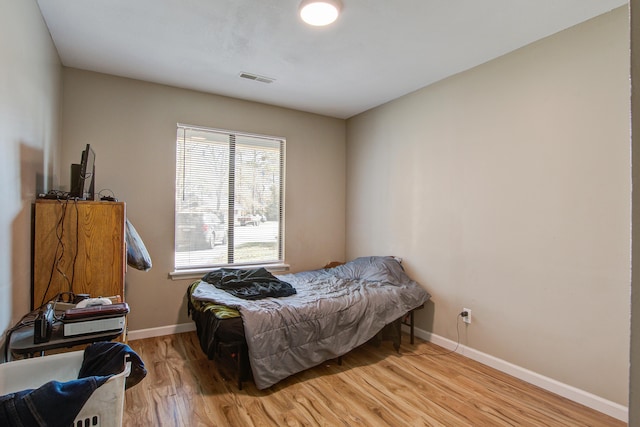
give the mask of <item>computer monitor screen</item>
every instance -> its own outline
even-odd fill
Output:
[[[88,143],[85,149],[82,153],[81,164],[71,164],[71,186],[70,197],[85,200],[94,200],[95,192],[94,193],[95,179],[95,153]]]

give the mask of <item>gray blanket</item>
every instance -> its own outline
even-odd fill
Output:
[[[244,300],[233,296],[205,282],[201,282],[192,293],[194,298],[226,305],[239,310],[243,320],[250,362],[256,386],[260,389],[264,389],[291,375],[342,355],[371,339],[386,325],[427,301],[431,297],[421,286],[407,276],[399,262],[394,257],[368,257],[360,258],[338,267],[276,276],[297,289],[297,294],[282,298],[268,298],[256,301]]]

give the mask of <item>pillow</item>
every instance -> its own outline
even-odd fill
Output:
[[[141,238],[134,227],[128,219],[126,221],[126,235],[127,257],[127,264],[136,269],[143,271],[148,271],[152,266],[152,262],[149,254]]]
[[[373,256],[358,258],[334,269],[336,276],[351,279],[357,279],[375,282],[384,282],[397,285],[403,285],[412,280],[406,274],[400,263],[401,259],[389,256]]]
[[[330,269],[344,264],[344,262],[336,261],[332,261],[328,263],[322,268],[326,269]]]

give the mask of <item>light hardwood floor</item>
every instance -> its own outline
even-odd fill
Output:
[[[143,358],[149,374],[141,383],[126,391],[124,426],[133,426],[622,426],[626,424],[492,369],[457,354],[434,356],[427,354],[444,353],[444,349],[419,339],[411,346],[405,336],[399,355],[387,341],[378,347],[367,344],[345,355],[341,366],[333,360],[286,379],[267,390],[260,391],[250,382],[245,382],[242,390],[238,390],[234,380],[224,380],[213,362],[208,360],[200,348],[195,332],[132,341],[128,344]]]

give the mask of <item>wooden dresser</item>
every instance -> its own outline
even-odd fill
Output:
[[[32,310],[53,299],[60,293],[89,294],[93,297],[120,295],[124,301],[124,280],[126,265],[125,226],[126,216],[124,202],[59,200],[49,200],[44,199],[35,201],[34,216],[33,277],[32,292]]]

